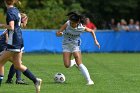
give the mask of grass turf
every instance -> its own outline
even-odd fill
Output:
[[[23,57],[23,64],[25,64],[36,76],[41,78],[43,79],[43,83],[41,89],[41,93],[139,93],[140,91],[140,54],[138,53],[95,53],[93,54],[83,54],[83,63],[85,64],[89,71],[92,79],[94,80],[95,84],[96,85],[90,86],[85,86],[86,82],[84,78],[81,74],[79,70],[78,71],[76,67],[69,68],[71,69],[66,69],[63,65],[62,59],[63,59],[61,54],[24,54]],[[22,75],[22,79],[23,78],[30,84],[28,85],[23,85],[9,84],[5,84],[5,83],[7,76],[8,71],[11,64],[11,63],[8,62],[5,66],[5,76],[1,87],[0,88],[0,93],[35,93],[34,85],[33,85],[32,81],[31,81]],[[54,83],[53,77],[55,73],[60,72],[61,72],[65,75],[66,79],[66,83],[60,84]],[[15,80],[15,77],[12,79]]]

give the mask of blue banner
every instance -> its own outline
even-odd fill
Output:
[[[140,52],[140,42],[139,44],[140,38],[140,32],[136,31],[130,32],[124,32],[104,31],[97,31],[96,34],[98,40],[101,46],[101,47],[99,50],[97,46],[95,46],[93,37],[92,37],[91,33],[86,32],[82,34],[81,35],[82,42],[81,47],[81,51],[84,52]],[[46,52],[57,53],[61,53],[62,51],[62,41],[63,37],[56,37],[56,30],[39,30],[30,29],[26,30],[23,30],[23,36],[24,40],[25,52]],[[2,31],[3,30],[0,30],[0,34]]]

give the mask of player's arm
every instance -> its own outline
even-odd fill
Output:
[[[28,18],[24,19],[24,22],[21,23],[21,27],[24,27],[22,28],[26,27],[28,20]]]
[[[56,33],[56,36],[62,36],[63,35],[63,31],[66,29],[67,25],[66,23],[62,26],[61,27]]]
[[[10,21],[9,24],[9,25],[4,24],[0,24],[0,27],[5,28],[9,30],[14,31],[14,21]]]
[[[95,30],[90,29],[86,27],[85,26],[85,31],[90,32],[92,35],[94,39],[95,43],[98,47],[99,49],[100,47],[99,41],[98,43],[95,33]]]
[[[21,15],[21,27],[26,27],[28,20],[28,16],[24,13],[20,13]]]

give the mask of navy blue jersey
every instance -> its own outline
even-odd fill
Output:
[[[10,7],[12,8],[8,8],[7,12],[6,16],[7,14],[6,19],[7,25],[9,25],[9,22],[14,21],[14,31],[12,31],[8,30],[8,43],[7,41],[8,44],[7,49],[11,49],[9,50],[14,49],[14,50],[17,49],[21,49],[23,46],[23,41],[22,34],[20,26],[21,22],[21,16],[19,10],[15,7]]]
[[[6,34],[5,36],[4,34],[0,36],[0,52],[4,50],[6,47]]]

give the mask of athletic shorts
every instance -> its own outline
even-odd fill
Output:
[[[80,52],[81,50],[80,51],[80,46],[78,46],[74,44],[64,44],[62,45],[63,51],[64,52],[72,52],[70,53],[76,52]]]
[[[24,49],[23,45],[19,46],[17,46],[7,45],[6,51],[7,49],[7,51],[16,52],[22,52]]]

